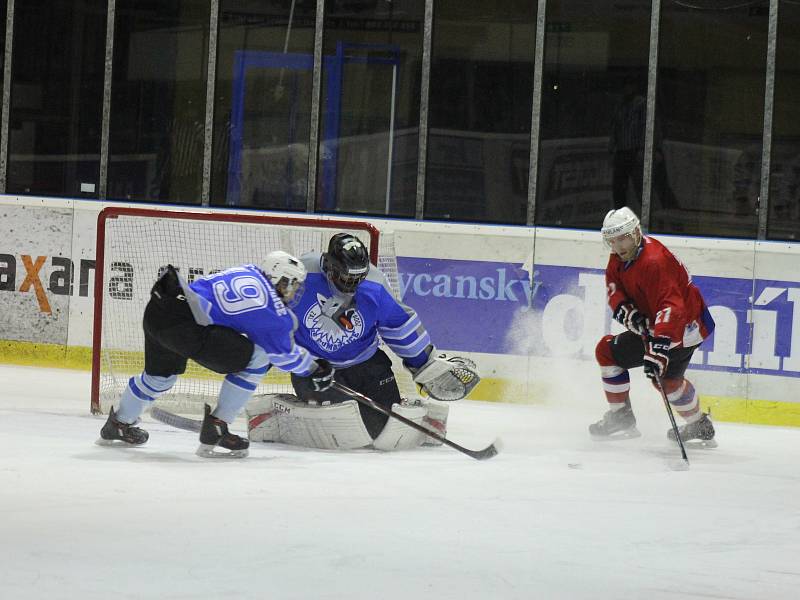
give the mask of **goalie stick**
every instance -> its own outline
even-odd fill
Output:
[[[348,395],[360,403],[365,405],[391,418],[395,418],[407,426],[423,433],[429,437],[441,442],[450,447],[477,460],[484,460],[492,458],[499,453],[500,440],[498,439],[487,447],[481,450],[471,450],[459,445],[403,416],[383,407],[370,398],[334,380],[331,386],[337,389]]]

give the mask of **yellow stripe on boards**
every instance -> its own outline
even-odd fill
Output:
[[[0,340],[0,363],[17,365],[62,368],[86,370],[91,369],[91,348],[83,347],[66,346],[58,344],[26,342]]]
[[[737,398],[710,396],[700,396],[701,409],[705,412],[710,412],[713,420],[757,424],[788,426],[800,427],[800,403],[759,400],[747,400],[743,398]]]

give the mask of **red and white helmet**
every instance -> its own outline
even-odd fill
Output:
[[[628,207],[610,210],[605,216],[601,230],[603,241],[607,248],[618,255],[623,260],[630,260],[634,258],[642,238],[642,234],[640,226],[640,221],[636,214]]]

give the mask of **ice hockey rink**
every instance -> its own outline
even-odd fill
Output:
[[[657,398],[635,380],[633,393],[642,439],[601,444],[589,440],[585,426],[604,412],[597,381],[572,382],[562,405],[517,405],[463,401],[452,407],[448,437],[465,446],[481,448],[500,435],[505,449],[491,461],[479,462],[445,447],[386,454],[364,451],[341,453],[256,444],[245,460],[212,460],[195,457],[196,435],[145,419],[151,438],[143,448],[109,449],[94,444],[104,419],[88,414],[89,374],[84,372],[3,366],[0,422],[3,451],[0,470],[0,599],[139,599],[143,598],[400,599],[795,599],[800,595],[800,429],[718,423],[719,449],[690,451],[690,471],[670,469],[679,451],[665,440],[667,417]]]

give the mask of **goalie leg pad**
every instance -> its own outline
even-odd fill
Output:
[[[381,432],[372,443],[375,449],[385,451],[406,450],[419,446],[428,438],[422,433],[405,425],[397,419],[390,418]],[[427,426],[424,422],[428,410],[420,403],[405,402],[392,405],[392,411],[420,425]]]
[[[300,446],[324,449],[355,449],[367,446],[373,441],[362,421],[357,401],[351,400],[331,405],[311,406],[299,400],[291,402],[282,398],[274,401],[274,408],[277,413],[281,442]]]
[[[264,394],[252,398],[245,407],[245,412],[248,424],[248,437],[251,441],[264,442],[280,442],[280,434],[277,416],[274,410],[273,401],[274,397],[289,396],[291,399],[296,397],[286,394]]]
[[[334,450],[342,450],[360,448],[371,445],[372,439],[365,427],[361,418],[357,402],[352,400],[330,405],[310,405],[289,394],[269,394],[257,398],[250,402],[247,409],[249,436],[251,440],[279,442],[305,447]]]
[[[279,442],[306,447],[326,449],[356,449],[372,445],[376,450],[387,451],[410,449],[420,445],[439,446],[442,442],[426,436],[394,419],[390,419],[374,442],[363,425],[356,401],[351,400],[340,404],[320,406],[310,406],[290,394],[264,394],[253,398],[245,409],[248,422],[248,436],[251,441],[268,442]],[[444,402],[427,399],[394,404],[391,410],[443,436],[446,432],[449,405]]]
[[[447,429],[447,421],[449,413],[449,403],[428,399],[426,399],[421,402],[426,411],[426,415],[423,420],[423,426],[437,433],[441,436],[446,437]],[[423,446],[441,446],[443,442],[427,436],[423,442]]]

